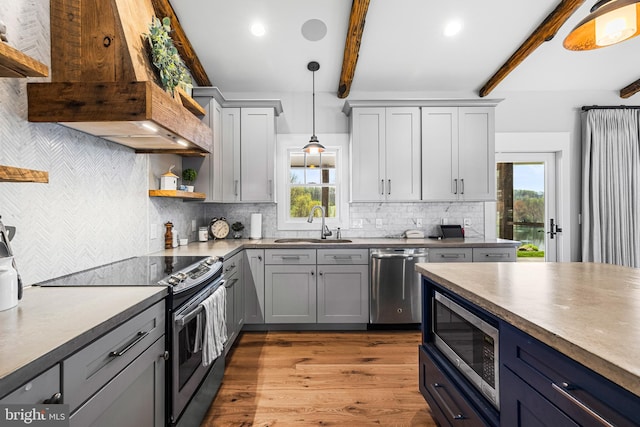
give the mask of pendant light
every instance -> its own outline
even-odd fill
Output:
[[[615,44],[639,35],[640,0],[599,0],[591,9],[590,14],[577,25],[565,39],[563,45],[566,49],[578,51],[583,50],[591,50]]]
[[[303,147],[303,152],[310,154],[316,154],[325,151],[325,147],[319,142],[317,137],[315,134],[315,73],[320,67],[319,62],[312,61],[308,63],[307,67],[309,71],[312,71],[313,79],[313,87],[312,91],[313,97],[313,133],[308,144]]]

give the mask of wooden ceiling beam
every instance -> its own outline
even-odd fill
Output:
[[[486,96],[512,71],[521,63],[543,43],[552,39],[560,28],[566,21],[584,2],[584,0],[562,0],[558,5],[544,20],[536,29],[479,91],[479,96],[482,97]]]
[[[213,86],[207,74],[194,49],[184,31],[169,0],[152,0],[153,7],[156,15],[159,19],[169,17],[171,21],[172,31],[172,37],[175,46],[196,83],[200,86]]]
[[[620,90],[620,97],[625,99],[628,98],[637,93],[640,92],[640,79],[639,79],[627,86]]]
[[[354,76],[361,42],[365,24],[365,20],[369,5],[370,0],[353,0],[349,21],[348,31],[346,36],[343,60],[342,68],[338,90],[338,98],[345,98],[349,95],[350,89]]]

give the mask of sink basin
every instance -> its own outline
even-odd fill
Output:
[[[303,238],[287,238],[283,239],[276,239],[274,243],[309,243],[313,244],[320,243],[325,243],[329,244],[334,243],[351,243],[353,240],[345,239],[325,239]]]

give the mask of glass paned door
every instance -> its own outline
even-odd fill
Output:
[[[549,230],[550,221],[556,217],[555,172],[555,153],[496,153],[497,173],[497,209],[496,218],[497,236],[501,238],[520,241],[522,243],[517,252],[517,260],[530,262],[541,261],[557,261],[557,239],[552,239]]]

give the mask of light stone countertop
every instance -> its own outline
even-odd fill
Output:
[[[153,253],[152,255],[163,255],[170,256],[174,255],[203,256],[230,256],[243,249],[268,249],[307,248],[317,249],[328,248],[334,249],[339,248],[349,249],[358,248],[416,247],[436,248],[459,247],[479,248],[496,247],[518,247],[521,242],[501,239],[445,239],[441,240],[429,239],[379,238],[353,238],[350,243],[331,242],[336,239],[327,238],[326,242],[318,243],[299,242],[295,243],[277,243],[275,238],[253,239],[234,239],[212,240],[205,242],[191,242],[186,246],[182,246]]]
[[[452,292],[477,305],[635,394],[640,397],[640,270],[606,264],[584,263],[467,263],[463,264],[427,263],[417,264],[416,270]]]
[[[146,308],[165,298],[168,289],[160,286],[116,287],[90,287],[27,287],[24,291],[23,298],[16,307],[0,312],[0,398],[29,380]]]

